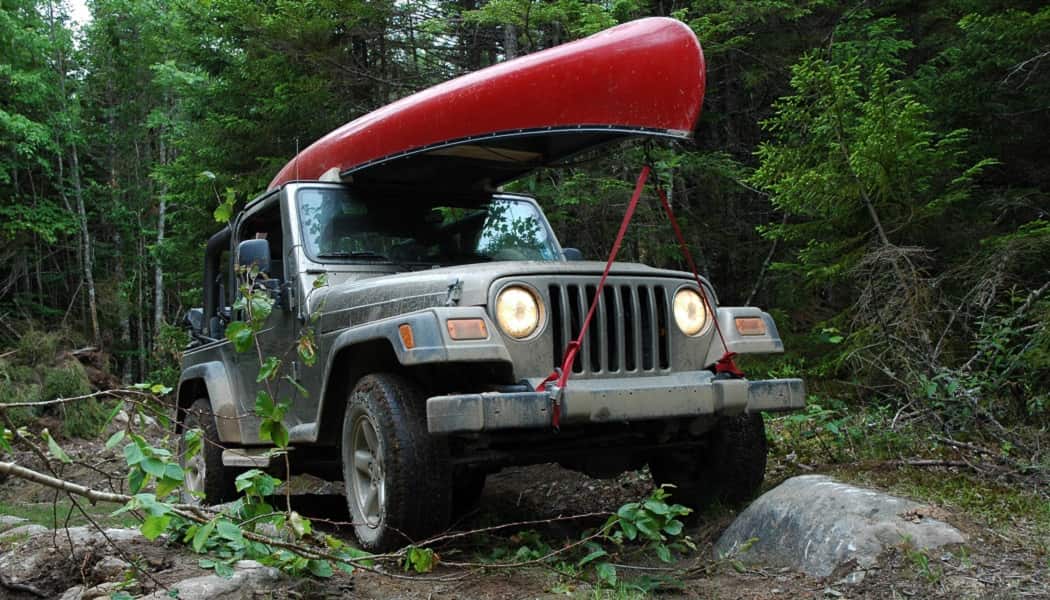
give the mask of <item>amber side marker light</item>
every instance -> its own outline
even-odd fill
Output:
[[[411,349],[415,347],[413,331],[410,325],[406,324],[401,324],[398,329],[400,337],[406,349]]]
[[[765,335],[767,331],[765,323],[763,319],[759,317],[739,317],[735,319],[735,325],[738,332],[742,335],[748,335],[752,336],[759,335]]]
[[[449,319],[447,322],[447,329],[452,340],[469,340],[488,339],[488,333],[484,320],[475,318],[469,319]]]

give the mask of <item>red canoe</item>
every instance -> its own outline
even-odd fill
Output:
[[[705,82],[703,53],[694,34],[686,25],[669,18],[646,18],[615,27],[590,37],[502,63],[419,92],[357,119],[329,133],[298,154],[270,181],[269,190],[293,180],[315,180],[335,168],[341,177],[366,185],[498,185],[533,169],[609,141],[639,135],[689,139],[701,110]]]

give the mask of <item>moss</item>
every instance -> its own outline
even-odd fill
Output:
[[[36,384],[40,383],[37,370],[29,366],[16,364],[5,360],[0,360],[0,380],[5,380],[17,384]]]
[[[97,435],[105,421],[106,414],[102,404],[92,397],[62,404],[58,410],[62,420],[62,433],[67,436],[80,437],[92,437]],[[90,383],[82,366],[74,361],[69,361],[61,366],[45,371],[42,396],[45,401],[59,398],[67,398],[86,395],[91,392]]]
[[[21,337],[16,348],[17,352],[14,356],[19,364],[28,366],[45,365],[53,363],[62,340],[61,334],[53,332],[45,332],[34,329],[28,329]]]
[[[16,403],[35,402],[39,400],[39,386],[34,384],[19,384],[7,379],[0,378],[0,402],[5,404]],[[19,427],[31,424],[35,417],[35,411],[31,408],[20,407],[6,410],[15,427]]]

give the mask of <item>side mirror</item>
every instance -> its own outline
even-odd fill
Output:
[[[191,308],[186,314],[182,323],[191,330],[193,334],[199,334],[203,333],[204,321],[204,313],[202,308]]]
[[[252,239],[243,241],[238,244],[236,262],[237,267],[242,268],[247,268],[254,264],[257,265],[260,271],[268,274],[271,268],[270,257],[270,250],[268,240],[262,239]]]
[[[575,248],[567,247],[569,248],[563,248],[563,255],[567,261],[580,261],[584,260],[582,253],[579,249]]]

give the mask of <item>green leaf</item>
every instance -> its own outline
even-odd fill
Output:
[[[250,305],[252,321],[257,324],[265,322],[272,312],[274,301],[265,291],[255,291],[251,296],[249,305]]]
[[[141,468],[147,473],[157,478],[160,478],[164,477],[166,466],[164,462],[155,458],[145,458],[140,464]]]
[[[163,533],[166,529],[171,520],[171,516],[167,515],[155,516],[151,515],[146,518],[140,526],[140,531],[148,540],[153,541]]]
[[[49,433],[48,429],[44,428],[41,432],[41,437],[46,440],[49,452],[52,456],[64,463],[68,464],[73,462],[69,455],[62,449]]]
[[[195,551],[199,553],[202,552],[208,540],[216,526],[216,520],[214,519],[202,525],[198,529],[192,540],[192,546]]]
[[[256,381],[258,384],[266,380],[271,380],[275,378],[281,365],[281,360],[274,356],[268,356],[263,362],[260,368]]]
[[[105,449],[112,449],[124,439],[126,431],[122,429],[117,431],[108,438],[105,444]]]
[[[644,502],[644,508],[650,512],[661,516],[666,515],[670,512],[670,508],[665,502],[652,499],[649,499]]]
[[[271,441],[280,448],[287,448],[289,440],[288,432],[282,422],[274,420],[266,420],[260,426],[259,434],[261,439],[265,441]]]
[[[666,533],[672,536],[676,536],[680,535],[683,530],[683,523],[678,520],[671,520],[664,525],[663,530]]]
[[[241,321],[234,321],[229,324],[226,329],[226,337],[232,344],[237,352],[241,353],[246,352],[252,348],[254,337],[254,331],[248,324]]]
[[[606,562],[603,562],[596,565],[596,571],[599,581],[609,586],[616,586],[617,574],[614,566]]]
[[[333,572],[331,564],[325,560],[310,559],[307,565],[308,570],[315,576],[321,578],[328,578],[332,576]]]
[[[275,409],[275,404],[273,399],[267,391],[263,390],[257,392],[255,404],[255,414],[262,418],[267,419],[272,417]]]
[[[643,517],[634,522],[640,532],[646,536],[649,540],[660,540],[660,535],[658,527],[655,521],[648,517]]]
[[[184,461],[197,455],[202,450],[202,430],[198,428],[191,429],[183,430],[183,437],[185,450],[184,457]]]
[[[297,349],[299,355],[307,366],[313,366],[316,362],[316,350],[313,339],[311,335],[305,335],[298,340]]]
[[[599,549],[592,551],[578,562],[576,566],[582,567],[596,559],[603,557],[608,556],[608,552],[606,550],[599,548]]]
[[[140,492],[145,482],[146,474],[141,468],[136,466],[130,470],[128,475],[129,491],[134,494]]]
[[[234,570],[232,566],[224,562],[216,562],[214,566],[214,570],[217,575],[224,578],[231,578],[234,574]]]
[[[239,526],[228,520],[223,519],[218,521],[216,531],[220,537],[232,541],[239,541],[243,540],[243,532]]]
[[[634,541],[637,537],[638,531],[636,527],[633,522],[626,520],[621,520],[620,525],[621,529],[629,540]]]
[[[163,476],[166,478],[181,481],[184,479],[184,473],[182,468],[178,464],[172,463],[166,464]]]
[[[165,477],[158,479],[156,487],[156,492],[159,497],[164,497],[176,490],[183,484],[183,480],[181,478],[175,479]]]
[[[405,571],[412,570],[418,573],[427,573],[431,571],[436,563],[436,556],[434,552],[431,548],[420,548],[409,545],[405,557]]]
[[[669,549],[666,545],[662,544],[656,544],[654,548],[658,557],[659,557],[662,562],[668,563],[672,562],[672,558],[671,553]]]

